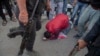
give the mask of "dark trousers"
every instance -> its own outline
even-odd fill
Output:
[[[1,2],[0,3],[0,15],[2,18],[2,20],[6,21],[6,18],[4,13],[3,12],[3,8]]]
[[[88,53],[87,52],[86,56],[100,56],[100,47],[89,46]]]
[[[41,22],[40,23],[41,19],[42,10],[41,9],[43,8],[41,4],[40,2],[35,12],[35,14],[33,18],[34,22],[33,27],[31,31],[30,38],[29,36],[27,42],[25,46],[26,50],[27,50],[31,51],[33,48],[35,40],[36,35],[36,31],[39,26],[40,28],[40,25],[39,25]],[[29,20],[32,14],[32,10],[29,9],[31,8],[27,8],[28,10],[29,18]],[[18,8],[17,6],[15,13],[16,11],[16,16],[18,19],[19,12]],[[24,25],[20,22],[19,23],[21,28],[25,29]],[[24,37],[22,40],[23,43],[24,39]],[[34,1],[36,0],[31,0]],[[27,6],[29,7],[28,4]],[[22,49],[21,47],[20,49]],[[41,1],[42,0],[40,0],[40,1]]]
[[[1,5],[4,6],[6,9],[8,14],[11,18],[9,19],[12,19],[12,15],[13,15],[11,8],[11,6],[9,2],[9,0],[2,0],[0,1],[1,3],[0,7]]]

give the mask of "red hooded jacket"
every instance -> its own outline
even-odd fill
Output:
[[[57,33],[55,32],[61,31],[69,26],[69,19],[67,15],[63,14],[59,14],[54,17],[56,18],[54,18],[46,24],[46,28],[48,32],[53,33]]]

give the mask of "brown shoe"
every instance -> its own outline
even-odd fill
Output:
[[[4,20],[2,23],[3,26],[6,26],[7,22],[7,21]]]

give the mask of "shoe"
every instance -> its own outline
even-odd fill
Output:
[[[40,56],[38,52],[33,50],[31,51],[26,50],[26,54],[30,56]]]
[[[48,39],[45,37],[43,37],[42,40],[45,41]]]
[[[17,56],[22,56],[23,52],[24,51],[19,51]]]
[[[74,37],[78,39],[82,36],[79,35],[77,33]]]
[[[5,19],[2,23],[3,26],[6,26],[7,25],[7,21]]]

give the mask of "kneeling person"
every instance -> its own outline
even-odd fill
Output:
[[[59,14],[54,17],[56,18],[54,18],[47,23],[46,26],[47,31],[45,33],[44,31],[44,36],[43,40],[50,39],[50,40],[54,39],[58,39],[58,36],[61,34],[64,36],[61,36],[62,38],[66,36],[67,35],[62,34],[61,32],[65,29],[69,27],[70,23],[69,25],[69,19],[67,15],[61,14]]]

